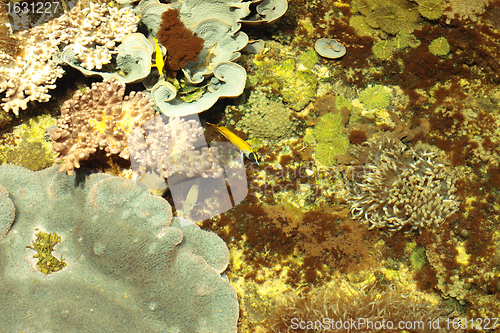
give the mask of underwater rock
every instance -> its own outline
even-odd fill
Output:
[[[105,174],[91,174],[81,169],[69,176],[54,167],[37,172],[14,166],[0,166],[0,183],[8,191],[17,212],[12,228],[0,242],[0,320],[6,332],[154,332],[235,332],[239,312],[236,292],[227,280],[221,276],[229,261],[229,252],[224,242],[215,234],[201,230],[196,224],[181,228],[176,221],[171,224],[172,214],[170,205],[164,200],[135,185],[133,181]],[[37,260],[32,249],[28,248],[40,231],[60,236],[60,241],[54,249],[54,256],[63,257],[66,266],[51,274],[44,274],[35,267]]]
[[[340,58],[346,54],[346,48],[335,39],[321,38],[316,41],[315,45],[315,49],[317,53],[321,56],[326,58],[333,59]]]

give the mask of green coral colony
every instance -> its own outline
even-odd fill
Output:
[[[438,332],[499,331],[500,306],[500,88],[500,1],[418,0],[350,0],[328,1],[292,0],[221,0],[63,1],[60,6],[43,7],[52,13],[20,13],[27,1],[0,2],[0,315],[0,322],[5,332],[328,332],[341,325],[345,331]],[[344,327],[356,318],[385,323],[386,328]],[[423,327],[396,327],[398,323],[422,323]]]

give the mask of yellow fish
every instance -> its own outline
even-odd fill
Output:
[[[206,122],[210,125],[216,128],[223,136],[240,149],[251,162],[257,165],[259,165],[258,157],[252,149],[248,143],[232,132],[223,126],[219,126]]]
[[[158,41],[155,37],[154,39],[155,45],[155,64],[159,72],[160,76],[163,75],[164,61],[162,53],[158,43]]]

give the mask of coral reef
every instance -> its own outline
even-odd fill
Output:
[[[290,332],[327,332],[333,330],[337,332],[350,332],[355,331],[370,332],[385,331],[383,332],[401,331],[402,327],[397,327],[401,323],[406,323],[404,332],[446,332],[446,319],[451,320],[454,316],[452,311],[438,306],[424,299],[404,294],[398,290],[392,290],[389,286],[385,291],[379,292],[373,288],[368,290],[358,289],[345,283],[341,285],[326,286],[304,295],[285,295],[284,299],[269,321],[273,332],[285,333]],[[381,318],[385,323],[382,328]]]
[[[378,29],[389,34],[395,35],[399,33],[412,33],[419,25],[418,21],[419,17],[418,11],[412,3],[404,0],[398,0],[394,1],[354,1],[352,8],[353,13],[361,13],[365,18],[364,22],[370,27],[374,29]],[[351,24],[362,32],[364,30],[366,35],[366,29],[361,29],[363,22],[359,20],[357,21],[351,21]]]
[[[411,25],[407,25],[408,18],[408,14],[406,10],[400,6],[394,3],[387,4],[382,4],[366,16],[366,22],[373,28],[379,28],[386,32],[390,34],[396,34],[406,27],[405,32],[410,33],[412,32]]]
[[[134,332],[235,332],[238,316],[238,302],[234,289],[221,274],[228,266],[229,252],[224,242],[217,235],[202,230],[197,226],[180,227],[172,217],[170,205],[164,200],[136,186],[133,181],[104,174],[89,174],[84,170],[77,170],[72,176],[59,172],[56,166],[37,172],[14,166],[0,166],[0,183],[8,192],[9,197],[15,204],[15,221],[7,235],[0,242],[0,286],[3,291],[0,296],[0,318],[3,330],[10,332],[24,331],[83,332],[109,331]],[[26,248],[38,235],[53,235],[49,245],[59,241],[52,254],[59,257],[64,256],[66,267],[47,276],[37,269],[32,249]],[[9,213],[8,206],[1,205],[0,217]]]
[[[151,59],[155,49],[154,42],[150,42],[142,33],[130,33],[120,39],[120,44],[113,53],[113,56],[103,69],[99,67],[95,70],[84,67],[86,63],[82,63],[78,60],[76,52],[79,50],[75,45],[68,45],[58,56],[64,63],[78,70],[86,76],[100,76],[105,80],[110,80],[114,79],[121,82],[128,83],[134,83],[141,82],[151,74]]]
[[[170,177],[175,174],[181,174],[187,177],[201,176],[205,178],[210,177],[216,178],[222,176],[223,170],[219,164],[219,157],[217,147],[194,149],[200,146],[199,137],[204,132],[198,121],[193,119],[187,120],[180,118],[170,118],[165,125],[161,116],[157,116],[144,124],[144,128],[138,127],[132,132],[128,140],[129,152],[133,169],[140,175],[152,172],[165,178]]]
[[[79,168],[81,160],[86,160],[98,150],[104,150],[107,155],[116,154],[125,159],[129,159],[129,151],[127,145],[128,136],[134,128],[141,126],[144,122],[153,118],[155,114],[153,107],[154,104],[147,95],[141,92],[132,92],[124,98],[126,84],[112,80],[99,83],[93,83],[91,89],[87,88],[85,92],[77,92],[72,99],[65,101],[61,108],[61,116],[57,122],[57,128],[50,134],[53,142],[53,151],[59,154],[55,162],[63,161],[60,171],[67,171],[70,175],[75,168]]]
[[[202,96],[193,101],[187,102],[175,97],[178,89],[164,80],[158,81],[154,87],[153,99],[163,114],[170,116],[184,116],[199,113],[208,109],[221,97],[231,97],[238,96],[242,93],[246,80],[246,73],[244,68],[233,62],[240,57],[239,51],[245,47],[249,41],[248,37],[244,32],[238,31],[241,27],[240,20],[250,14],[249,2],[238,5],[231,3],[212,0],[202,1],[182,1],[182,6],[179,11],[179,3],[173,4],[163,4],[156,0],[147,0],[141,6],[141,22],[147,28],[149,38],[156,36],[167,45],[167,58],[173,69],[181,69],[185,79],[191,85],[198,85]],[[165,14],[165,21],[161,18]]]
[[[203,48],[204,40],[188,29],[184,25],[180,19],[180,9],[169,9],[162,13],[162,24],[156,36],[158,40],[167,50],[166,65],[169,70],[176,71],[184,67],[190,62],[194,62],[198,60],[198,56]]]
[[[280,139],[287,138],[291,136],[295,128],[292,118],[291,110],[287,109],[283,105],[266,97],[265,93],[261,91],[251,93],[245,106],[240,106],[240,110],[244,113],[242,118],[236,125],[236,130],[240,130],[248,134],[249,138],[266,139],[273,141]]]
[[[315,50],[320,56],[332,59],[339,58],[345,55],[347,49],[335,39],[319,38],[315,43]]]
[[[435,228],[458,209],[459,203],[455,193],[457,189],[455,185],[457,177],[442,163],[438,162],[436,153],[423,148],[412,149],[407,147],[398,139],[383,136],[382,138],[373,138],[364,145],[351,147],[350,154],[355,161],[344,174],[347,188],[350,193],[351,209],[354,217],[360,218],[372,228],[382,228],[387,227],[394,232],[408,225],[412,229]]]
[[[16,56],[9,58],[9,63],[4,63],[0,69],[0,93],[4,92],[1,105],[5,111],[11,110],[17,115],[20,109],[26,109],[29,101],[47,102],[50,97],[48,91],[56,87],[55,83],[57,78],[62,77],[64,71],[55,58],[55,54],[65,45],[70,45],[74,48],[76,56],[86,68],[99,68],[104,64],[108,63],[115,48],[115,44],[124,36],[136,30],[136,25],[138,20],[128,8],[119,9],[110,7],[105,3],[97,4],[89,1],[89,7],[85,7],[80,3],[67,13],[42,25],[16,33],[14,37],[19,40],[18,47],[22,49]]]

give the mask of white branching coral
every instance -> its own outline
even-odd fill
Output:
[[[44,24],[15,34],[21,52],[11,58],[4,57],[8,62],[4,61],[0,70],[0,93],[4,92],[1,105],[6,112],[12,110],[17,116],[20,109],[25,109],[30,101],[46,102],[50,99],[49,90],[56,87],[55,82],[58,78],[63,76],[64,72],[54,56],[65,45],[76,45],[76,56],[87,69],[100,68],[111,60],[111,54],[115,52],[115,45],[124,36],[135,31],[137,27],[138,18],[128,8],[120,9],[109,7],[106,3],[100,4],[90,2],[87,8],[79,4],[66,14]]]
[[[456,189],[456,178],[449,168],[437,161],[437,154],[425,149],[413,149],[406,146],[398,139],[384,137],[380,139],[370,140],[367,144],[352,148],[350,152],[355,161],[345,174],[346,186],[350,193],[351,209],[353,216],[361,219],[366,223],[370,224],[370,229],[387,227],[394,232],[408,225],[413,229],[436,227],[458,209],[459,203],[455,195]]]

